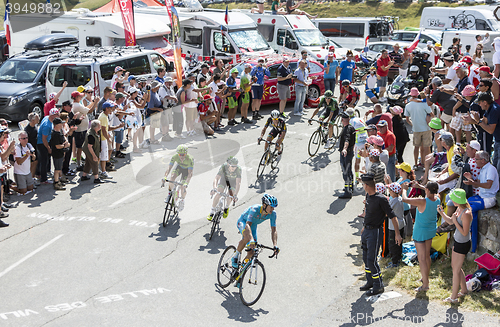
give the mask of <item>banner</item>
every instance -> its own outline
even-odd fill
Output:
[[[173,0],[165,0],[165,3],[168,15],[170,20],[170,24],[172,24],[172,13],[171,8],[174,7]]]
[[[135,26],[134,19],[133,4],[133,0],[119,0],[120,10],[121,11],[124,28],[125,38],[125,46],[136,46]]]
[[[11,34],[12,30],[10,22],[10,12],[12,7],[10,6],[9,1],[10,0],[7,0],[6,3],[5,13],[4,18],[4,27],[7,44],[12,47],[11,42]]]
[[[173,5],[171,7],[172,29],[174,52],[174,62],[176,73],[177,80],[176,81],[178,87],[182,87],[182,60],[181,41],[180,28],[179,17],[177,12]]]

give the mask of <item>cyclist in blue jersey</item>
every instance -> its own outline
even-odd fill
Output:
[[[253,205],[243,212],[237,223],[237,228],[242,235],[242,239],[239,243],[236,251],[232,259],[232,266],[237,269],[238,265],[238,257],[247,243],[252,250],[247,252],[247,256],[243,262],[251,259],[255,245],[257,241],[257,225],[267,220],[270,220],[271,228],[271,237],[273,244],[275,253],[280,251],[277,245],[276,214],[273,209],[278,206],[277,198],[269,194],[264,194],[262,198],[262,205]]]

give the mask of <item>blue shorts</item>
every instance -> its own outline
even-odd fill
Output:
[[[244,228],[245,230],[246,222],[240,220],[239,219],[237,223],[237,227],[238,229],[240,234],[243,234]],[[253,238],[256,243],[257,241],[257,232],[256,228],[251,228]]]
[[[263,96],[263,92],[264,86],[262,85],[252,85],[251,89],[252,91],[252,98],[254,99],[261,100]]]
[[[123,142],[124,130],[119,130],[121,131],[114,131],[115,142],[119,144],[121,144]]]
[[[375,95],[372,91],[372,89],[367,89],[365,92],[368,97],[371,98],[376,97]],[[378,93],[380,92],[379,89],[379,87],[377,87],[373,89]]]

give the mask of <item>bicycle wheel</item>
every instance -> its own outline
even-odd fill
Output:
[[[240,297],[242,301],[246,306],[250,306],[256,303],[260,298],[264,290],[266,281],[266,276],[263,264],[259,261],[256,261],[253,266],[248,268],[243,274],[240,281],[240,286],[239,291]]]
[[[211,240],[220,221],[221,212],[219,211],[215,213],[212,220],[212,225],[210,234],[209,239],[210,240]]]
[[[217,277],[218,283],[222,288],[226,288],[233,280],[233,270],[231,260],[236,250],[235,246],[231,245],[225,249],[220,258],[217,271]]]
[[[331,127],[333,128],[333,132],[332,135],[335,141],[334,143],[336,143],[336,142],[340,136],[341,131],[339,127],[339,125],[335,124]]]
[[[275,150],[272,155],[271,168],[273,170],[277,168],[278,164],[281,159],[280,157],[280,160],[277,160],[278,154],[278,152],[279,151]],[[283,154],[284,149],[284,145],[282,142],[281,147],[281,153]]]
[[[270,152],[269,151],[265,151],[261,158],[257,171],[257,178],[259,179],[262,175],[264,171],[266,165],[267,165],[270,154]]]
[[[476,20],[475,16],[471,14],[467,14],[464,19],[464,22],[465,28],[469,29],[473,29],[473,28],[476,24]]]
[[[361,117],[360,112],[358,109],[355,109],[355,113],[358,118],[360,118]]]
[[[308,152],[311,157],[315,156],[318,151],[320,146],[322,142],[322,136],[319,130],[316,130],[311,136],[309,141],[308,148]]]
[[[169,219],[171,215],[175,214],[175,210],[173,204],[172,200],[171,202],[172,196],[173,195],[169,195],[168,200],[166,204],[163,220],[163,224],[162,222],[163,227],[166,227]]]

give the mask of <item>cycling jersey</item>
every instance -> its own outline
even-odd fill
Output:
[[[286,132],[286,124],[284,119],[280,117],[277,121],[277,124],[273,124],[273,119],[270,117],[269,117],[265,125],[265,129],[266,128],[270,126],[274,129],[272,130],[275,131],[279,134]]]
[[[172,166],[176,163],[179,165],[177,166],[183,169],[190,169],[192,170],[194,166],[194,159],[191,155],[187,154],[186,155],[184,161],[181,161],[179,154],[175,154],[171,159],[170,164]]]
[[[234,180],[238,178],[241,178],[241,174],[242,170],[240,166],[236,166],[238,167],[232,172],[229,170],[230,166],[228,163],[224,163],[220,168],[217,174],[218,175],[227,180]]]
[[[349,94],[348,94],[346,99],[349,103],[350,102],[354,99],[358,99],[358,101],[360,97],[360,93],[357,87],[353,86],[350,86],[349,90]],[[346,93],[345,89],[343,88],[344,87],[340,88],[340,94],[342,94]]]
[[[327,109],[325,111],[321,116],[325,117],[323,118],[328,118],[331,112],[335,112],[336,110],[338,113],[338,104],[336,100],[332,98],[330,100],[330,104],[328,104],[326,103],[326,99],[323,95],[322,97],[321,95],[320,100],[318,107],[321,108],[323,107]]]
[[[253,205],[244,211],[240,217],[237,222],[237,227],[242,234],[248,221],[252,223],[251,228],[252,234],[255,241],[257,241],[257,225],[265,221],[266,220],[270,220],[271,227],[276,227],[276,218],[277,216],[275,210],[270,214],[265,214],[263,211],[262,205]]]

